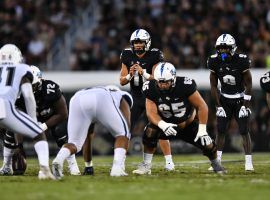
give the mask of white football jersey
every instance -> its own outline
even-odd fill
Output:
[[[4,63],[0,65],[0,97],[1,97],[8,100],[14,104],[21,91],[20,88],[21,81],[23,76],[25,76],[27,73],[32,74],[31,69],[28,65],[24,64],[22,64]]]

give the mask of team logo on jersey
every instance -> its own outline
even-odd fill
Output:
[[[158,102],[162,102],[162,99],[160,98],[159,97]]]

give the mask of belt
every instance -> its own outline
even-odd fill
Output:
[[[236,94],[229,94],[221,93],[222,96],[226,98],[232,99],[243,98],[244,96],[244,92]]]

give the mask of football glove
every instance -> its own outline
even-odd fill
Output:
[[[206,124],[199,124],[199,128],[196,136],[194,140],[194,142],[197,142],[198,138],[199,139],[201,140],[201,144],[204,146],[210,145],[212,142],[212,140],[206,131]]]
[[[226,114],[226,113],[223,107],[217,107],[216,116],[221,117],[227,117]]]
[[[158,127],[164,132],[166,136],[171,136],[171,135],[175,136],[177,133],[177,131],[172,127],[177,127],[177,125],[172,123],[166,123],[166,122],[162,120],[158,123]]]
[[[242,118],[247,117],[251,114],[251,110],[250,109],[245,107],[246,106],[241,106],[240,110],[239,111],[239,118]]]

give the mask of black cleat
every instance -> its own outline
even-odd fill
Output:
[[[85,167],[84,170],[83,175],[94,175],[94,170],[93,166],[89,167]]]

